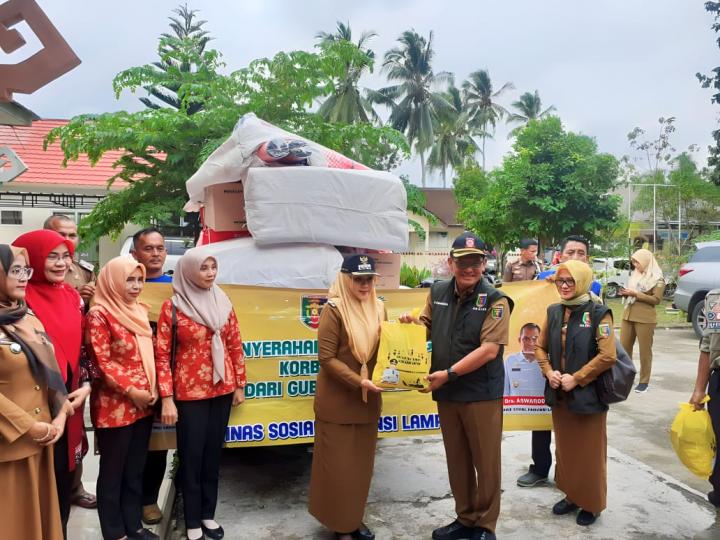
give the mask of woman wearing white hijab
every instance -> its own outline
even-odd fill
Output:
[[[159,392],[162,399],[162,422],[169,425],[177,424],[177,441],[182,470],[181,481],[184,503],[185,523],[189,540],[197,540],[206,536],[213,539],[223,538],[224,530],[214,519],[217,500],[220,456],[231,407],[243,403],[246,380],[242,344],[236,316],[229,298],[215,283],[218,269],[216,260],[191,249],[179,259],[173,277],[174,296],[163,304],[158,321],[156,356]]]
[[[623,297],[624,309],[621,328],[621,344],[628,354],[632,357],[635,340],[639,342],[641,368],[639,383],[635,389],[639,394],[648,391],[652,362],[652,348],[654,333],[657,321],[655,307],[661,302],[665,285],[663,273],[654,256],[649,250],[639,249],[632,256],[631,261],[634,269],[631,274],[627,288],[621,288],[620,293]]]
[[[318,356],[320,365],[314,402],[315,420],[315,438],[309,494],[309,512],[335,534],[337,540],[363,539],[372,540],[375,536],[362,522],[373,471],[378,425],[381,407],[380,389],[372,383],[372,372],[375,365],[379,341],[381,321],[387,319],[384,306],[375,293],[375,261],[367,255],[354,255],[344,261],[342,268],[329,292],[327,304],[323,307],[318,330]]]

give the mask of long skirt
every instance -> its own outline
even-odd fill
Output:
[[[41,452],[23,459],[0,463],[0,476],[2,483],[0,490],[0,526],[2,530],[0,537],[27,540],[63,540],[63,535],[55,482],[53,451],[53,447],[43,447]]]
[[[334,532],[347,533],[356,530],[362,522],[373,471],[378,427],[377,423],[361,424],[334,424],[315,419],[315,438],[309,495],[309,512],[326,527]]]
[[[553,423],[556,439],[556,468],[555,479],[558,488],[565,493],[568,500],[583,509],[597,515],[606,508],[607,488],[607,455],[606,412],[586,415],[576,414],[568,410],[566,403],[562,403],[552,408]]]

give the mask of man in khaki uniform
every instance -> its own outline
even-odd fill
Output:
[[[435,529],[432,533],[433,540],[452,540],[469,538],[473,540],[493,540],[500,509],[501,479],[501,452],[504,373],[503,350],[507,343],[512,300],[483,279],[486,257],[486,248],[482,240],[470,233],[463,233],[453,243],[448,262],[454,279],[434,283],[421,316],[417,319],[406,313],[399,318],[400,322],[422,324],[429,330],[433,348],[430,373],[428,377],[429,387],[437,404],[446,456],[450,484],[455,501],[456,519],[448,525]]]
[[[73,260],[72,264],[66,275],[65,281],[78,291],[87,308],[95,291],[95,278],[93,265],[84,261]],[[74,244],[76,253],[80,241],[77,231],[77,225],[72,219],[64,215],[52,215],[45,220],[44,229],[53,230]],[[97,508],[97,501],[95,496],[85,490],[82,481],[83,468],[82,461],[76,466],[71,498],[72,504],[89,509]]]
[[[523,239],[520,243],[520,258],[516,261],[512,263],[508,262],[504,270],[502,280],[505,282],[532,280],[542,271],[542,263],[537,259],[538,251],[538,241],[534,239]]]
[[[708,409],[716,439],[720,439],[720,289],[714,289],[707,293],[705,304],[707,323],[700,344],[700,351],[695,388],[689,401],[698,410],[704,407],[703,401],[707,393],[710,398]],[[715,507],[720,507],[720,459],[716,459],[709,481],[714,489],[707,494],[709,500]]]
[[[94,265],[81,260],[74,259],[64,281],[76,289],[87,306],[94,294],[95,290],[95,282]],[[54,230],[74,244],[76,253],[80,241],[75,222],[69,217],[62,215],[55,215],[48,217],[44,224],[44,229]]]

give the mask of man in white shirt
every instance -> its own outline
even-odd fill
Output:
[[[536,323],[527,323],[521,328],[519,340],[521,347],[521,351],[508,357],[505,362],[505,396],[544,396],[545,381],[540,368],[535,359],[535,348],[540,330]]]

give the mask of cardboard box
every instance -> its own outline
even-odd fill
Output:
[[[398,289],[400,285],[400,279],[401,257],[400,253],[375,253],[370,255],[376,260],[376,269],[379,274],[375,289]]]
[[[203,217],[205,226],[218,231],[243,231],[247,230],[245,211],[245,204],[243,186],[241,182],[217,184],[205,189],[205,203]]]
[[[400,285],[401,254],[395,253],[368,253],[376,262],[376,270],[379,275],[377,279],[376,286],[376,290],[385,289],[398,289]],[[362,250],[349,252],[345,252],[341,249],[344,260],[358,253],[362,253]]]

